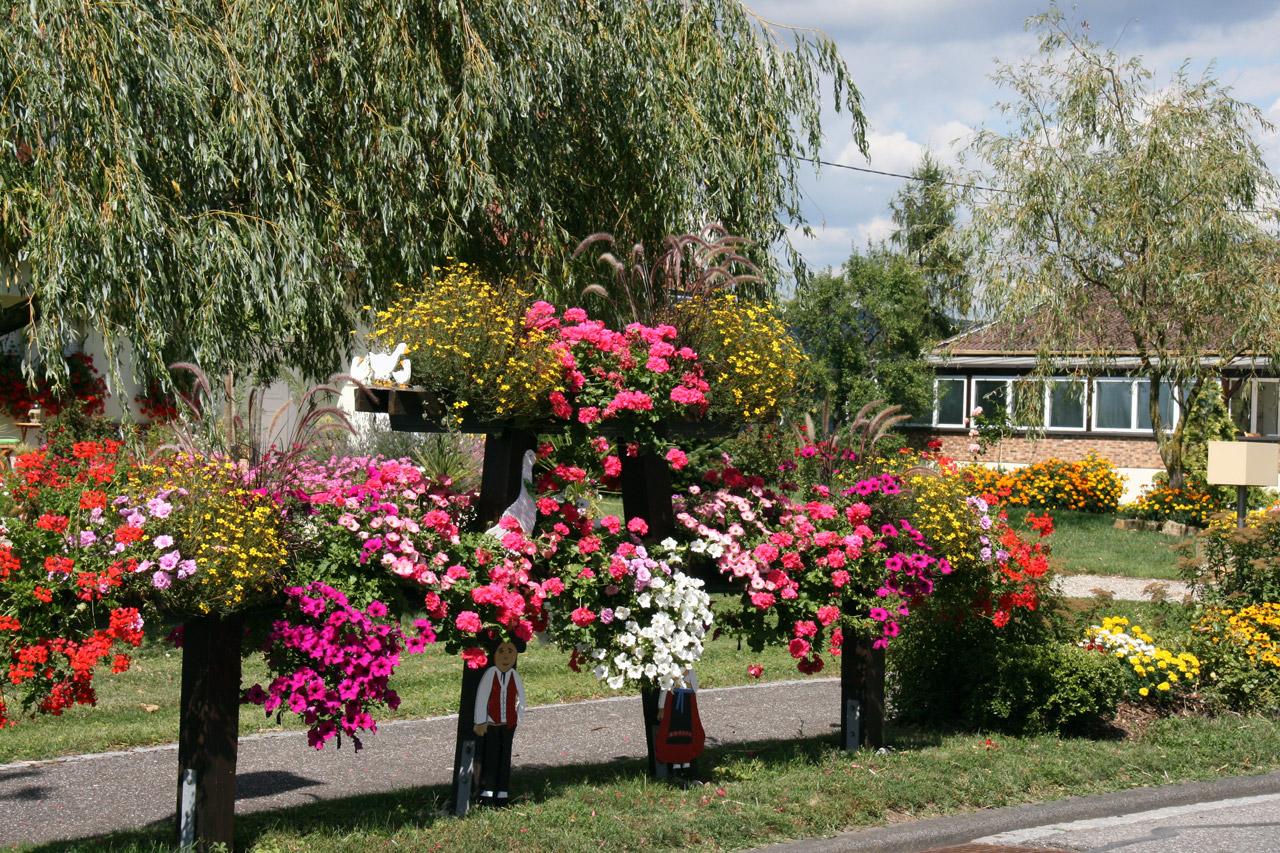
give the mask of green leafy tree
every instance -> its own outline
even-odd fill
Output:
[[[922,270],[929,287],[928,294],[932,307],[948,317],[961,318],[967,315],[971,307],[971,287],[966,268],[967,256],[956,234],[958,197],[950,183],[954,176],[927,151],[911,174],[917,180],[906,183],[890,204],[894,230],[890,237],[891,245]]]
[[[931,303],[928,282],[920,268],[906,258],[879,248],[864,255],[854,253],[839,272],[818,273],[799,286],[793,300],[787,306],[787,321],[806,351],[820,367],[828,396],[841,415],[853,413],[862,405],[878,398],[900,406],[917,417],[932,409],[932,372],[921,355],[944,332],[948,322]]]
[[[866,145],[859,96],[831,40],[764,22],[736,1],[489,0],[391,5],[364,0],[245,0],[230,4],[205,0],[96,4],[51,0],[6,9],[0,45],[0,290],[32,295],[38,310],[26,338],[38,354],[51,355],[84,329],[101,333],[115,362],[124,343],[152,376],[174,357],[194,358],[213,373],[244,365],[266,375],[287,364],[321,375],[335,364],[364,305],[382,303],[392,282],[413,280],[449,256],[542,282],[566,282],[569,250],[586,234],[609,230],[622,242],[652,245],[713,220],[755,242],[757,263],[772,269],[767,251],[800,219],[797,179],[799,164],[819,152],[824,85],[831,87],[859,145]]]
[[[1137,353],[1140,374],[1151,381],[1149,416],[1172,485],[1182,485],[1188,436],[1186,417],[1170,424],[1161,416],[1160,397],[1170,387],[1180,396],[1181,412],[1194,412],[1216,378],[1216,366],[1248,354],[1275,355],[1280,319],[1280,257],[1273,227],[1276,179],[1266,165],[1251,132],[1269,127],[1254,106],[1238,100],[1208,72],[1193,78],[1185,66],[1159,87],[1138,58],[1123,59],[1068,26],[1056,7],[1028,23],[1040,33],[1040,55],[1015,65],[1000,65],[995,78],[1015,95],[1003,108],[1008,131],[982,130],[973,145],[989,168],[985,179],[995,190],[974,201],[974,234],[984,250],[979,264],[992,311],[1011,319],[1034,319],[1045,353],[1068,351],[1105,316],[1119,316],[1132,343],[1114,348]],[[1094,352],[1096,366],[1106,366],[1114,352]]]

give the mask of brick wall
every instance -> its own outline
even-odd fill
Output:
[[[984,462],[1026,464],[1054,457],[1067,461],[1079,461],[1091,452],[1109,460],[1115,467],[1164,469],[1154,437],[1101,436],[1081,435],[1077,436],[1045,436],[1036,438],[1010,437],[990,447],[980,459]],[[973,440],[964,432],[933,432],[922,430],[911,432],[911,444],[921,447],[932,437],[942,440],[942,454],[958,461],[968,461],[974,458],[968,449]]]

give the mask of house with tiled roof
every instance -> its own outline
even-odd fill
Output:
[[[914,438],[922,442],[930,437],[941,442],[943,454],[959,460],[975,459],[970,432],[972,410],[981,406],[986,417],[1005,412],[1016,425],[1009,434],[980,456],[984,464],[1012,468],[1054,457],[1074,462],[1093,452],[1112,461],[1126,478],[1125,500],[1131,500],[1164,468],[1149,415],[1150,382],[1140,375],[1141,355],[1125,322],[1111,305],[1101,300],[1085,309],[1074,339],[1049,351],[1035,317],[986,323],[940,342],[925,357],[935,370],[933,411],[913,425]],[[1242,434],[1280,437],[1280,381],[1267,358],[1235,357],[1223,360],[1213,353],[1203,353],[1202,362],[1218,372],[1233,420]],[[1180,415],[1179,395],[1164,386],[1159,395],[1162,421],[1172,426]]]

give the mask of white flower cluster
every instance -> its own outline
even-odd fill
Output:
[[[624,622],[624,630],[614,634],[608,648],[578,649],[597,663],[592,672],[613,689],[620,689],[627,684],[655,686],[667,691],[674,686],[684,687],[684,672],[700,658],[703,650],[703,638],[713,621],[709,595],[705,592],[702,581],[674,570],[664,581],[652,584],[636,595],[633,608],[619,607],[614,609],[614,619]]]
[[[1086,632],[1086,638],[1077,644],[1083,648],[1098,649],[1108,652],[1119,658],[1127,658],[1135,655],[1155,656],[1158,648],[1147,638],[1135,636],[1111,626],[1091,625]]]

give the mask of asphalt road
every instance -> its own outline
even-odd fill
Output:
[[[765,848],[768,853],[851,853],[858,850],[897,853],[1011,853],[1015,851],[1089,851],[1095,853],[1272,853],[1280,850],[1280,772],[1261,775],[1136,789],[1108,794],[1070,798],[1044,803],[987,810],[844,833],[832,837],[797,841]]]
[[[176,744],[128,751],[0,766],[0,846],[84,837],[173,819],[178,771]],[[241,813],[289,807],[317,801],[449,782],[457,715],[444,717],[382,724],[377,735],[365,738],[365,749],[357,755],[347,746],[317,751],[308,747],[304,734],[295,732],[241,738],[237,779],[237,811]],[[639,696],[622,697],[532,708],[523,717],[514,744],[513,769],[522,770],[644,757],[646,753]],[[708,744],[751,742],[829,733],[838,719],[839,681],[831,678],[701,690],[698,705],[708,736]]]
[[[1013,831],[976,839],[980,844],[1046,846],[1075,851],[1131,853],[1272,853],[1280,850],[1280,793],[1232,798],[1156,809],[1128,814],[1059,823]]]

